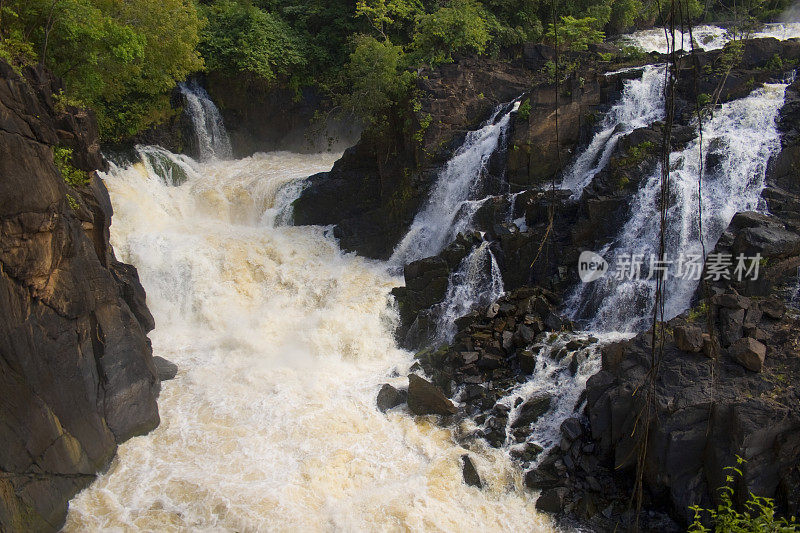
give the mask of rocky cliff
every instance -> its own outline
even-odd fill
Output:
[[[156,401],[160,386],[146,333],[154,327],[135,268],[117,261],[108,240],[112,209],[106,189],[96,172],[107,165],[100,154],[95,122],[90,112],[56,105],[52,97],[61,87],[45,70],[29,68],[21,75],[0,61],[0,317],[0,500],[0,530],[58,530],[65,517],[68,499],[91,481],[97,472],[108,465],[119,443],[155,428],[160,423]],[[72,149],[70,170],[87,177],[68,185],[54,162],[54,147]]]

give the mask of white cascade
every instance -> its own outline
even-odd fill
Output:
[[[645,52],[669,53],[672,45],[672,38],[668,40],[663,28],[653,28],[632,33],[621,38],[622,43],[638,47]],[[695,49],[714,50],[720,49],[732,39],[732,35],[724,28],[708,25],[703,25],[693,28],[692,34],[695,44]],[[779,40],[786,40],[800,37],[800,22],[784,22],[763,25],[759,30],[745,37],[760,38],[773,37]],[[675,30],[675,47],[677,51],[690,51],[692,47],[689,31],[683,32]],[[737,35],[737,39],[741,36]]]
[[[625,81],[621,98],[606,114],[598,131],[590,143],[580,154],[564,174],[563,180],[560,188],[572,190],[574,197],[579,197],[584,189],[607,164],[619,139],[636,129],[644,127],[664,118],[664,90],[666,66],[662,64],[645,66],[640,78]]]
[[[553,526],[524,491],[521,473],[503,451],[477,445],[469,452],[484,481],[484,490],[467,486],[462,479],[461,455],[466,453],[448,429],[410,416],[401,408],[382,414],[375,407],[376,392],[395,368],[403,377],[413,362],[413,355],[395,347],[392,331],[398,317],[389,305],[389,290],[400,282],[380,264],[341,252],[324,228],[279,225],[304,176],[329,169],[336,156],[271,153],[234,161],[200,163],[159,150],[186,175],[179,184],[151,162],[113,169],[103,177],[116,210],[110,236],[119,258],[137,267],[158,327],[150,334],[154,353],[173,361],[180,367],[176,379],[163,383],[160,399],[161,424],[155,431],[122,444],[110,468],[71,501],[65,531],[395,531],[399,530],[476,531],[552,531]],[[400,377],[388,380],[398,387],[406,381]]]
[[[185,110],[191,121],[193,128],[193,133],[199,157],[203,161],[211,159],[228,159],[232,157],[231,143],[224,125],[220,112],[207,93],[195,80],[185,83],[181,83],[179,87],[186,100],[186,106]]]
[[[784,102],[785,84],[767,84],[746,97],[723,105],[714,112],[713,118],[703,124],[703,155],[706,161],[702,178],[702,228],[706,254],[710,252],[736,212],[758,209],[768,161],[780,149],[780,137],[776,125],[777,115]],[[642,183],[632,202],[629,220],[625,223],[616,239],[601,253],[614,269],[620,258],[639,254],[644,258],[640,279],[616,279],[613,273],[595,281],[579,285],[568,301],[567,307],[574,318],[588,320],[589,328],[604,331],[636,331],[648,328],[655,292],[655,279],[648,280],[649,257],[658,253],[660,233],[660,168]],[[670,183],[666,246],[666,260],[702,254],[699,227],[698,180],[700,173],[700,142],[698,137],[684,149],[670,154]],[[698,281],[678,276],[679,264],[672,264],[667,273],[665,309],[666,319],[676,316],[688,307]]]
[[[461,262],[457,270],[450,275],[447,292],[444,301],[439,305],[437,321],[437,341],[444,342],[450,342],[455,334],[455,320],[467,314],[474,309],[487,306],[499,298],[504,292],[503,282],[499,267],[487,241],[483,241],[470,252]]]
[[[490,157],[497,150],[510,123],[512,114],[520,107],[518,102],[500,105],[480,129],[468,133],[464,142],[440,172],[436,182],[433,186],[428,201],[415,217],[408,232],[397,246],[389,262],[397,268],[416,260],[436,255],[461,232],[469,230],[472,218],[482,203],[482,187]]]

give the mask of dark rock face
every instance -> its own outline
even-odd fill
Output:
[[[796,408],[800,392],[794,384],[800,375],[800,361],[792,347],[797,340],[797,318],[772,319],[761,313],[750,327],[766,332],[764,343],[748,337],[739,338],[727,349],[718,350],[716,359],[709,359],[703,355],[680,350],[672,337],[668,338],[655,383],[655,412],[651,418],[645,466],[645,479],[652,496],[663,494],[669,498],[671,511],[685,521],[690,520],[688,506],[698,503],[708,507],[717,487],[724,483],[724,467],[736,464],[736,454],[747,460],[743,469],[742,492],[776,498],[782,511],[796,515],[798,502],[786,489],[798,475],[795,442],[800,442],[800,415]],[[645,404],[642,385],[650,368],[650,333],[644,333],[624,345],[622,357],[616,360],[603,359],[603,370],[591,378],[587,385],[587,415],[590,422],[591,440],[598,445],[599,461],[621,472],[633,470],[642,430],[635,430],[637,418]],[[757,308],[770,300],[742,298],[732,292],[713,298],[709,311],[717,318],[712,335],[720,338],[726,326],[721,319],[725,311],[737,313],[744,308],[722,307],[720,303]],[[695,323],[683,316],[670,321],[670,329],[701,328],[702,317]]]
[[[407,400],[410,411],[416,415],[435,415],[448,416],[456,413],[456,408],[453,404],[436,386],[424,379],[414,374],[409,374],[409,378],[408,399]]]
[[[134,268],[116,262],[108,240],[112,208],[102,181],[93,173],[89,184],[76,189],[67,186],[54,165],[52,147],[59,144],[73,148],[73,166],[88,172],[104,168],[92,114],[72,108],[63,114],[54,110],[52,96],[60,86],[45,70],[27,70],[25,80],[0,61],[0,316],[0,443],[0,530],[57,530],[65,517],[68,499],[87,484],[112,459],[118,443],[157,427],[159,420],[156,399],[160,387],[146,334],[154,325]]]
[[[360,125],[350,117],[332,118],[322,123],[315,122],[315,112],[332,107],[316,89],[303,87],[298,94],[290,88],[278,88],[269,82],[246,76],[230,76],[221,72],[211,71],[203,81],[211,97],[219,108],[225,122],[235,157],[245,157],[254,153],[281,150],[314,153],[329,149],[341,150],[356,143],[361,130]]]

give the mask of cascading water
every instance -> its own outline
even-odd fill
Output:
[[[448,284],[448,289],[444,300],[440,305],[437,327],[437,340],[441,342],[450,342],[455,334],[455,320],[469,313],[473,308],[489,305],[502,295],[504,291],[503,282],[497,262],[489,247],[489,242],[485,241],[475,247],[461,262],[457,270],[451,274]]]
[[[215,158],[222,159],[228,159],[232,157],[232,150],[229,138],[220,113],[218,109],[206,92],[196,81],[192,81],[180,84],[179,87],[186,100],[185,111],[188,115],[192,123],[194,140],[199,158],[204,161]]]
[[[396,315],[387,305],[390,289],[399,282],[382,265],[342,253],[324,228],[283,226],[279,224],[303,177],[331,167],[334,156],[272,153],[235,161],[198,163],[175,155],[170,160],[186,174],[179,184],[151,162],[111,170],[104,178],[115,209],[111,239],[119,258],[136,265],[158,327],[150,334],[155,354],[176,362],[180,369],[177,379],[164,383],[159,401],[162,423],[155,431],[122,444],[109,470],[72,501],[65,530],[230,530],[245,531],[502,530],[539,531],[551,529],[548,518],[537,514],[532,499],[523,493],[521,475],[503,452],[478,445],[469,452],[483,479],[483,491],[462,483],[461,455],[467,451],[455,444],[450,431],[397,410],[382,415],[374,406],[377,390],[395,368],[404,376],[413,361],[412,354],[396,349],[392,333]],[[143,157],[153,150],[140,148]]]
[[[399,267],[419,259],[436,255],[461,232],[469,230],[472,218],[480,206],[484,195],[482,184],[490,158],[500,145],[510,123],[512,114],[520,107],[518,101],[511,104],[504,104],[497,107],[492,115],[480,129],[468,133],[464,142],[440,173],[426,205],[416,216],[408,232],[396,248],[390,260],[390,264]]]
[[[621,39],[622,43],[638,47],[645,52],[656,52],[664,54],[669,53],[672,43],[667,38],[663,28],[654,28],[647,30],[642,30],[626,36]],[[726,29],[708,25],[694,27],[692,33],[695,43],[695,49],[714,50],[723,48],[725,44],[731,40],[732,36]],[[782,40],[800,37],[800,23],[794,22],[765,24],[760,30],[749,35],[750,38],[759,38],[772,37]],[[679,51],[690,51],[692,47],[689,32],[683,32],[675,30],[675,48]]]
[[[736,212],[758,209],[769,158],[781,147],[775,121],[784,102],[785,84],[768,84],[746,97],[723,105],[703,127],[703,152],[706,162],[703,169],[702,212],[703,237],[706,253],[710,251]],[[650,256],[658,253],[660,233],[660,170],[656,170],[643,184],[632,201],[630,218],[623,227],[616,240],[601,252],[612,266],[636,254],[643,259],[640,279],[618,279],[613,275],[579,286],[569,299],[567,307],[574,318],[588,321],[588,327],[598,330],[634,331],[647,328],[655,292],[655,279],[647,280]],[[700,173],[700,143],[698,137],[684,149],[670,155],[670,193],[666,234],[666,260],[702,256],[702,248],[698,231],[699,211],[697,196],[698,177]],[[679,276],[677,270],[680,264],[670,264],[666,275],[665,294],[665,318],[669,319],[687,308],[698,282],[690,276]]]
[[[572,190],[575,197],[580,196],[584,188],[590,184],[595,175],[605,168],[619,139],[637,128],[645,127],[664,117],[664,99],[665,65],[649,65],[644,67],[641,78],[626,81],[621,98],[604,117],[601,127],[585,150],[578,156],[572,166],[565,172],[561,188]]]

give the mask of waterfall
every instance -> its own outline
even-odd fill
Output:
[[[186,83],[182,83],[178,86],[186,101],[185,111],[188,115],[192,123],[194,140],[199,158],[204,161],[215,158],[222,159],[227,159],[233,156],[230,141],[221,114],[207,93],[196,81],[192,80]]]
[[[480,129],[468,133],[465,140],[441,171],[425,205],[415,217],[408,232],[397,246],[390,260],[390,265],[399,266],[437,254],[459,233],[470,229],[471,220],[484,200],[483,179],[487,173],[487,166],[490,158],[500,145],[510,123],[512,115],[519,107],[519,100],[511,104],[502,104],[495,109],[492,115]]]
[[[671,46],[662,27],[648,30],[644,30],[625,36],[621,39],[622,43],[638,47],[645,52],[656,52],[664,54],[668,53]],[[702,25],[694,28],[692,33],[695,43],[695,49],[714,50],[723,48],[725,44],[731,40],[732,36],[726,29],[708,25]],[[750,38],[761,38],[772,37],[782,40],[800,37],[800,23],[794,22],[764,24],[760,30],[749,35]],[[679,51],[691,51],[691,41],[689,33],[675,30],[675,48]]]
[[[457,270],[452,273],[448,281],[448,287],[445,298],[439,306],[437,325],[437,340],[443,342],[450,342],[456,333],[455,326],[455,320],[467,314],[474,308],[487,306],[499,298],[504,292],[503,282],[499,267],[487,241],[483,241],[470,252],[461,262]]]
[[[786,84],[767,84],[746,97],[723,105],[703,127],[703,154],[705,161],[702,179],[703,237],[706,253],[710,252],[736,212],[759,209],[768,160],[780,149],[780,140],[776,125],[777,116],[783,104]],[[620,258],[640,254],[644,259],[641,279],[616,279],[612,272],[597,281],[581,284],[568,299],[567,307],[574,318],[588,321],[589,328],[601,330],[634,331],[647,328],[655,296],[655,280],[647,280],[650,255],[658,253],[660,230],[659,204],[661,171],[657,169],[642,185],[632,201],[629,218],[614,241],[601,252],[612,266],[619,263]],[[698,222],[697,186],[700,169],[700,143],[698,137],[683,149],[670,155],[670,193],[666,234],[666,258],[702,256]],[[674,317],[688,307],[698,281],[677,276],[678,264],[672,264],[667,271],[665,289],[665,319]]]
[[[337,156],[267,153],[239,160],[198,162],[157,148],[140,147],[141,162],[125,167],[113,167],[104,177],[115,211],[110,238],[119,258],[136,266],[158,327],[150,333],[154,354],[176,362],[180,370],[175,380],[163,383],[159,404],[162,424],[150,434],[125,441],[107,472],[71,501],[65,531],[136,530],[284,531],[465,530],[552,531],[549,519],[535,510],[535,500],[523,490],[522,474],[502,450],[477,447],[468,451],[484,481],[483,491],[463,483],[461,456],[466,453],[449,430],[412,417],[401,409],[384,414],[375,409],[375,396],[384,381],[403,387],[405,377],[414,361],[412,354],[396,348],[393,333],[398,314],[389,306],[391,288],[401,282],[381,264],[341,252],[327,228],[283,226],[281,221],[306,176],[330,169]],[[184,176],[176,181],[174,168],[182,168]]]
[[[561,188],[572,190],[575,197],[579,197],[586,186],[590,184],[595,175],[605,168],[619,139],[637,128],[645,127],[664,117],[664,88],[666,65],[649,65],[644,67],[641,78],[625,81],[621,98],[606,114],[598,131],[588,146],[584,149],[564,175]]]

